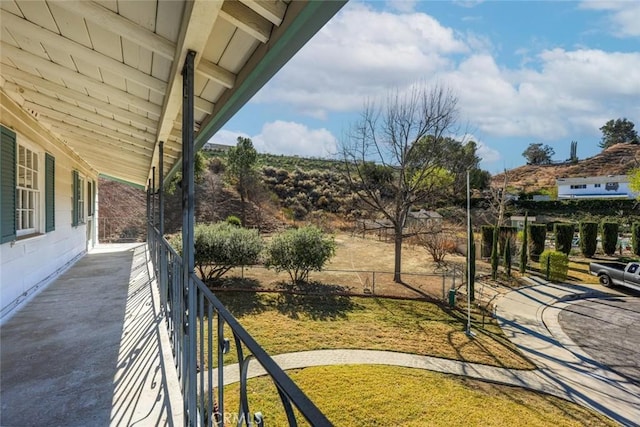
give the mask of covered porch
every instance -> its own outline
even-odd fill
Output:
[[[62,424],[67,425],[142,424],[222,425],[225,411],[221,371],[215,392],[204,385],[212,384],[213,358],[222,366],[223,354],[236,350],[241,366],[256,358],[276,383],[291,425],[296,425],[293,406],[314,425],[329,425],[328,421],[240,325],[193,273],[194,155],[344,5],[344,1],[232,0],[94,1],[10,0],[1,2],[0,134],[0,296],[3,318],[14,310],[17,314],[2,327],[2,424]],[[96,242],[100,197],[98,176],[148,189],[148,245],[107,253]],[[183,197],[183,244],[181,257],[167,244],[163,231],[163,188],[180,171]],[[261,419],[249,411],[243,381],[240,416],[246,425]],[[182,399],[171,399],[171,371],[175,376]],[[167,353],[161,345],[163,333],[168,335],[172,350]],[[44,288],[30,304],[24,302]],[[63,400],[45,400],[61,394]],[[144,276],[150,259],[150,276]],[[49,285],[64,270],[64,276]]]
[[[146,244],[126,244],[99,245],[29,302],[2,326],[2,345],[0,351],[2,392],[0,425],[14,426],[63,425],[67,426],[108,425],[183,425],[182,397],[156,285],[149,273]]]

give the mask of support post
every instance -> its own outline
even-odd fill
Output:
[[[167,256],[163,242],[164,232],[164,181],[164,173],[163,146],[164,142],[160,140],[159,147],[159,176],[158,197],[158,233],[160,265],[159,270],[159,280],[161,299],[161,305],[166,315],[168,286]]]
[[[182,231],[183,249],[183,286],[187,287],[188,309],[186,347],[185,409],[186,425],[196,427],[198,418],[196,403],[197,399],[196,368],[196,312],[197,308],[196,287],[191,277],[194,269],[194,216],[195,210],[194,189],[194,62],[196,53],[192,50],[187,53],[182,73],[183,78],[182,135],[182,215],[183,227]]]

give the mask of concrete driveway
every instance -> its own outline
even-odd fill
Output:
[[[607,318],[603,312],[586,311],[592,322],[590,327],[584,327],[582,322],[587,316],[576,309],[576,304],[584,303],[588,306],[589,302],[580,299],[594,297],[600,301],[598,308],[605,307],[603,301],[615,301],[619,297],[596,292],[593,287],[547,283],[539,283],[533,286],[516,289],[499,297],[496,306],[496,316],[506,336],[528,357],[538,366],[537,372],[563,393],[567,399],[598,411],[625,426],[640,426],[640,384],[627,375],[612,369],[597,357],[579,346],[562,327],[560,317],[564,312],[575,311],[576,319],[569,322],[565,316],[564,322],[568,329],[570,323],[579,336],[597,335],[604,328],[605,320],[608,326],[617,324],[616,329],[626,329],[627,319],[623,322],[613,321],[611,317],[619,318],[617,310]],[[598,346],[604,352],[609,352],[616,339],[603,332]],[[625,313],[637,316],[637,311],[624,309]],[[637,358],[637,342],[635,349],[631,338],[630,344]],[[587,329],[592,329],[587,335]]]
[[[596,360],[612,369],[619,374],[640,385],[640,298],[631,296],[610,297],[580,300],[566,306],[559,314],[558,320],[563,331],[581,348]]]

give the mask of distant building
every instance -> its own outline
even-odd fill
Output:
[[[406,227],[424,227],[429,228],[436,227],[440,227],[442,222],[442,216],[438,213],[434,211],[428,211],[421,209],[422,210],[409,212],[405,223]]]
[[[576,198],[585,199],[599,199],[603,198],[632,199],[636,198],[637,194],[632,191],[629,186],[629,177],[626,175],[611,175],[607,176],[570,178],[558,178],[556,181],[558,192],[558,199],[572,199]]]
[[[204,144],[203,149],[203,150],[212,151],[222,151],[222,152],[226,151],[233,146],[228,145],[212,143],[213,142],[208,142]]]
[[[511,216],[510,219],[511,224],[509,224],[513,227],[516,227],[518,231],[520,231],[524,229],[524,223],[525,217],[523,216]],[[527,218],[528,224],[536,223],[538,219],[534,216],[532,216]]]

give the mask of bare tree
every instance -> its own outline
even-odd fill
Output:
[[[395,253],[394,282],[401,283],[401,266],[403,231],[409,211],[414,205],[433,200],[444,191],[450,190],[453,177],[444,167],[442,141],[454,132],[457,121],[457,99],[450,90],[437,86],[430,88],[423,86],[414,86],[409,91],[401,93],[397,90],[389,95],[380,107],[371,102],[366,105],[360,119],[342,144],[342,153],[345,163],[345,176],[353,192],[374,212],[390,221],[393,226]]]

